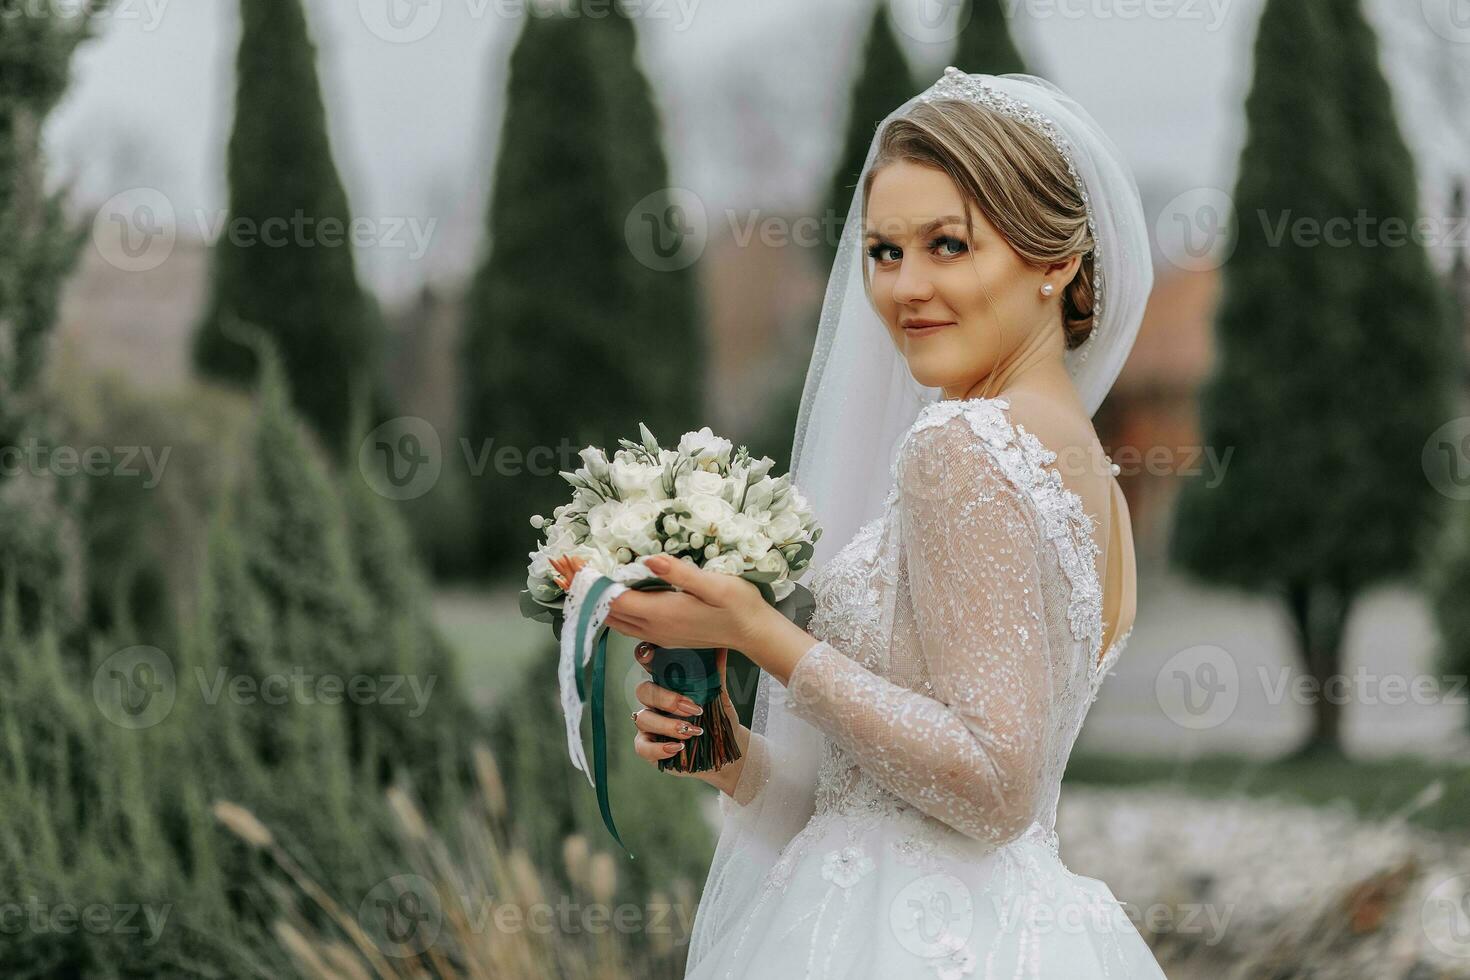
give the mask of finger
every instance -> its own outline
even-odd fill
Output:
[[[638,730],[651,734],[661,735],[683,740],[702,733],[702,728],[692,722],[668,716],[651,709],[639,710],[634,720]]]
[[[673,756],[683,749],[683,742],[658,741],[646,733],[640,732],[635,736],[634,745],[635,753],[647,761],[655,764]]]
[[[719,573],[709,572],[696,566],[693,562],[661,555],[650,558],[644,563],[661,578],[692,596],[707,601],[711,600],[722,584]]]
[[[691,716],[700,714],[702,709],[688,698],[673,691],[660,687],[649,681],[644,681],[635,687],[634,694],[638,701],[644,705],[670,714]]]

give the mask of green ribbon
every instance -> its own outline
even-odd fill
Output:
[[[595,648],[587,666],[592,671],[590,699],[586,690],[582,664],[577,664],[574,672],[578,695],[584,702],[590,700],[593,730],[593,752],[594,780],[600,811],[605,825],[613,837],[632,860],[634,856],[621,839],[612,817],[608,789],[607,766],[607,743],[604,714],[607,629],[605,625],[599,629]],[[599,596],[615,583],[611,578],[601,577],[590,586],[582,599],[575,633],[576,655],[580,658]]]

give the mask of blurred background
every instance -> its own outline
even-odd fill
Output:
[[[1139,562],[1139,612],[1131,641],[1093,706],[1067,773],[1058,825],[1067,866],[1108,883],[1171,977],[1470,978],[1470,218],[1470,3],[1460,0],[764,0],[722,5],[691,0],[226,0],[0,0],[0,976],[11,977],[677,977],[719,820],[714,791],[642,764],[617,719],[642,674],[616,640],[609,689],[614,809],[636,861],[619,855],[560,733],[552,637],[517,611],[537,513],[551,513],[583,445],[613,445],[644,421],[668,445],[703,424],[785,467],[826,280],[854,184],[877,121],[943,71],[1039,73],[1082,101],[1131,160],[1152,228],[1156,287],[1134,352],[1095,422],[1128,496]],[[747,718],[756,679],[746,664],[730,685]]]

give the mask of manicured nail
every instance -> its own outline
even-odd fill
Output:
[[[666,754],[673,755],[683,750],[683,743],[677,741],[669,743],[666,747]]]
[[[697,705],[688,699],[681,699],[676,707],[676,711],[681,714],[690,715],[696,715],[700,714],[702,709]]]

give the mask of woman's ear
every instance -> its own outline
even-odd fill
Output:
[[[1079,252],[1062,261],[1049,264],[1046,268],[1047,275],[1055,273],[1060,274],[1061,283],[1070,283],[1080,269],[1083,257]]]

